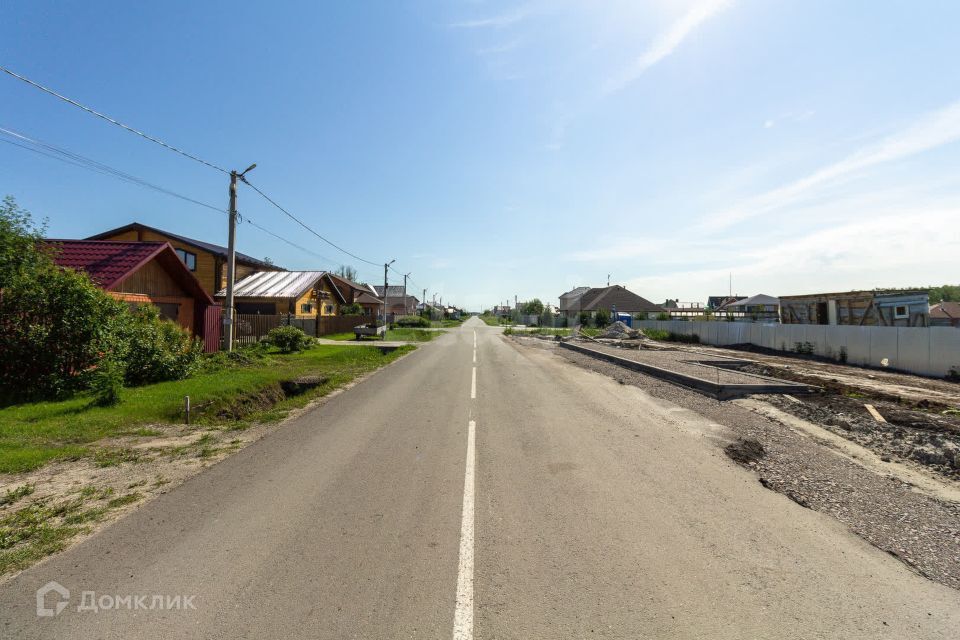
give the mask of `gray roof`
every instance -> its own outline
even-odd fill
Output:
[[[759,294],[730,303],[720,308],[725,309],[729,309],[733,307],[746,307],[770,305],[779,305],[779,299],[775,297],[763,294]]]
[[[587,311],[593,311],[601,309],[611,310],[615,307],[618,312],[657,312],[664,311],[661,307],[632,292],[620,285],[612,285],[607,287],[591,288],[580,297],[573,309],[566,309],[570,311],[580,310]]]
[[[266,271],[252,274],[237,282],[234,287],[234,297],[273,298],[298,298],[314,286],[328,272],[324,271]],[[217,297],[226,297],[226,288],[217,293]]]
[[[573,289],[572,290],[562,294],[559,296],[560,298],[575,297],[581,296],[585,293],[590,290],[590,287],[585,286],[581,286]]]

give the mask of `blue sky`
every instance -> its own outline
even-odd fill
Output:
[[[960,4],[949,2],[582,1],[526,2],[200,3],[6,2],[0,29],[0,63],[222,167],[241,169],[256,161],[250,180],[331,239],[375,263],[394,258],[416,285],[474,310],[517,296],[551,302],[572,286],[621,282],[651,300],[699,301],[727,291],[730,273],[735,294],[780,294],[960,282],[960,37]],[[0,143],[0,191],[49,222],[52,237],[82,237],[135,220],[225,245],[226,225],[222,214]],[[89,157],[203,202],[226,206],[226,177],[58,101],[6,75],[0,79],[0,126]],[[352,263],[367,281],[381,282],[383,271],[339,254],[244,188],[238,206],[244,216],[324,257],[304,253],[245,224],[238,228],[238,249],[296,270]]]

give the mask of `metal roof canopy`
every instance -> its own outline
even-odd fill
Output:
[[[248,298],[298,298],[315,286],[322,277],[328,273],[325,271],[266,271],[250,275],[235,283],[234,288],[234,296]],[[226,295],[226,288],[217,293],[217,297],[222,297]]]

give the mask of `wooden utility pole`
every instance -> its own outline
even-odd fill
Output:
[[[405,315],[409,314],[408,300],[407,295],[407,279],[410,274],[409,272],[406,274],[404,274],[403,296],[403,300],[404,308]]]
[[[256,167],[255,162],[240,174],[235,171],[230,172],[228,231],[227,285],[226,298],[226,313],[223,321],[225,346],[227,351],[233,351],[234,331],[234,291],[235,269],[235,237],[237,217],[237,179],[243,180],[245,174]]]
[[[230,171],[229,204],[227,278],[226,305],[225,316],[223,321],[224,327],[224,338],[227,351],[233,351],[234,327],[234,289],[235,267],[235,234],[237,215],[236,205],[237,193],[237,183],[238,175],[236,171]]]
[[[387,322],[387,309],[388,287],[388,270],[390,266],[396,259],[384,264],[384,281],[383,304],[383,319],[385,325]]]
[[[425,288],[424,287],[423,292],[422,303],[424,307],[424,311],[426,307],[426,297],[427,289]]]

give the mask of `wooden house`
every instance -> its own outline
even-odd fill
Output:
[[[90,237],[89,240],[101,240],[163,242],[168,242],[189,271],[195,275],[206,292],[212,296],[227,285],[227,261],[228,251],[226,247],[190,238],[135,222],[125,226],[110,230]],[[281,271],[282,269],[265,261],[257,259],[236,251],[235,258],[235,282],[257,272],[268,271]]]
[[[252,274],[236,282],[234,289],[234,306],[238,314],[275,315],[291,315],[297,318],[305,319],[339,315],[339,307],[348,302],[327,271],[265,271]],[[223,301],[227,295],[225,288],[216,293],[216,299]]]
[[[333,283],[341,292],[347,304],[356,304],[360,306],[362,311],[361,315],[370,318],[377,318],[382,312],[382,300],[377,296],[376,292],[371,286],[355,282],[345,277],[334,274],[330,274],[330,278]]]
[[[789,296],[780,296],[780,319],[782,324],[809,324],[832,325],[924,327],[929,325],[929,297],[927,291],[915,290],[873,290]]]
[[[183,263],[171,245],[165,242],[131,242],[75,240],[47,240],[46,245],[50,247],[53,259],[58,266],[86,272],[92,280],[114,297],[132,305],[151,304],[158,308],[161,316],[174,322],[208,342],[209,350],[215,350],[219,340],[220,308]]]

